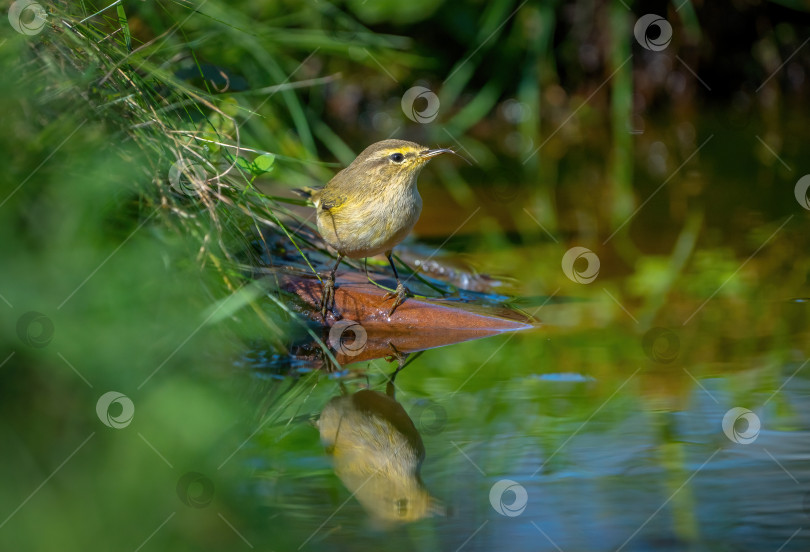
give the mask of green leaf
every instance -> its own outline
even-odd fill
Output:
[[[117,7],[117,12],[119,23],[123,32],[127,52],[132,52],[131,35],[125,11],[123,5],[119,4]]]
[[[268,172],[273,168],[275,161],[275,155],[271,153],[267,153],[258,157],[254,160],[255,174],[260,174]]]
[[[260,282],[252,282],[235,291],[234,293],[217,301],[208,308],[204,315],[204,319],[207,324],[216,324],[228,318],[236,315],[240,310],[267,293],[266,290]]]
[[[249,173],[253,173],[254,171],[253,165],[245,158],[241,156],[237,156],[235,160],[237,166],[241,169]]]

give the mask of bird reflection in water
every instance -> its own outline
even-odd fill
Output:
[[[351,394],[343,394],[334,398],[324,407],[318,422],[321,440],[333,460],[335,473],[373,519],[386,525],[398,522],[409,522],[444,513],[441,504],[429,494],[420,477],[420,468],[425,455],[424,444],[413,422],[401,404],[396,401],[394,379],[404,367],[405,355],[394,351],[400,367],[389,377],[385,393],[368,389]]]

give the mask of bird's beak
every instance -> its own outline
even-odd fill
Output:
[[[420,159],[429,159],[438,155],[445,153],[450,153],[455,154],[454,150],[448,149],[429,149],[419,154]]]

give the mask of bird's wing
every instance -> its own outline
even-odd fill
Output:
[[[327,210],[331,210],[341,206],[346,201],[347,197],[345,194],[327,187],[319,191],[320,193],[317,198],[313,195],[313,200],[320,209]]]

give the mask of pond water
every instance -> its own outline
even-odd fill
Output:
[[[239,454],[257,473],[244,490],[270,529],[253,531],[251,538],[278,550],[699,550],[800,551],[810,547],[810,377],[808,353],[807,211],[796,192],[807,160],[778,159],[755,139],[765,131],[751,127],[733,136],[722,121],[714,128],[676,132],[638,138],[634,160],[637,211],[624,214],[624,230],[613,236],[606,223],[616,211],[605,208],[608,182],[609,155],[582,163],[560,161],[555,187],[538,184],[471,188],[481,210],[454,197],[425,174],[420,185],[425,201],[420,245],[412,244],[404,259],[425,258],[442,245],[437,261],[469,267],[492,276],[492,292],[517,297],[511,304],[542,322],[536,328],[430,350],[411,360],[386,389],[395,366],[381,359],[349,365],[333,374],[309,372],[303,362],[296,378],[276,374],[273,360],[250,355],[244,363],[251,375],[252,399],[261,401],[257,430]],[[560,230],[548,233],[542,225],[552,210]],[[685,132],[691,145],[677,142]]]
[[[0,37],[0,109],[6,155],[0,190],[0,551],[330,551],[334,550],[807,552],[810,548],[810,160],[808,2],[527,2],[348,1],[344,2],[53,2],[7,1],[10,26]],[[364,322],[336,342],[312,312],[322,287],[312,273],[335,262],[318,244],[312,209],[291,190],[323,184],[365,147],[388,137],[458,152],[433,159],[418,176],[424,211],[412,237],[396,249],[408,287],[437,303],[421,312],[411,297],[389,321],[358,260],[341,262],[336,301],[350,284],[367,287]],[[500,328],[467,333],[482,312],[502,314]],[[369,260],[372,277],[392,287],[389,265],[380,258]],[[441,300],[444,317],[418,318]]]
[[[48,271],[33,270],[34,261],[7,264],[5,281],[31,287],[3,292],[9,303],[4,334],[13,341],[0,360],[0,437],[4,475],[0,499],[0,550],[295,550],[804,551],[810,549],[810,304],[808,237],[806,115],[795,105],[788,120],[734,126],[716,111],[653,124],[620,147],[600,138],[545,146],[535,168],[510,155],[494,166],[470,143],[472,167],[455,158],[437,159],[419,176],[425,211],[413,238],[396,251],[409,266],[424,266],[439,288],[468,287],[450,302],[482,310],[513,309],[518,319],[537,321],[528,328],[471,340],[446,339],[447,329],[400,329],[390,343],[446,343],[400,359],[375,328],[355,362],[330,371],[308,333],[266,301],[269,324],[254,318],[242,292],[264,299],[267,288],[251,284],[221,302],[198,284],[202,273],[195,262],[176,267],[163,256],[169,246],[144,230],[125,245],[126,233],[87,253],[59,233]],[[293,273],[286,261],[299,255],[282,235],[267,241],[275,271]],[[77,228],[89,198],[77,196],[68,203]],[[343,263],[337,284],[346,283],[354,268],[363,279],[362,265]],[[282,343],[271,324],[284,324],[297,335]],[[413,278],[407,285],[430,297],[439,292]],[[391,278],[384,263],[370,262],[375,275]],[[30,246],[6,240],[24,260]],[[320,267],[327,255],[313,254],[312,262]],[[87,227],[95,238],[106,226]]]

